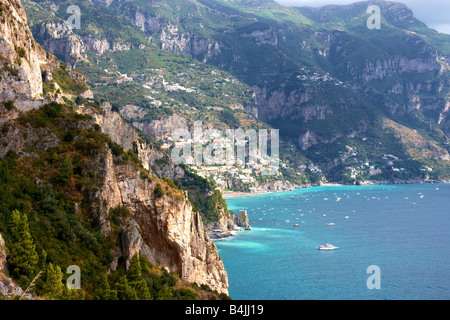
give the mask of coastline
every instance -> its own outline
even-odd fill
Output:
[[[255,195],[260,194],[267,194],[291,191],[298,189],[308,188],[315,187],[329,187],[352,186],[363,186],[378,185],[413,184],[440,184],[438,183],[450,184],[450,180],[415,180],[379,181],[369,180],[364,182],[356,184],[346,184],[329,182],[325,183],[298,186],[290,190],[261,190],[254,192],[243,192],[229,191],[223,192],[222,197],[225,199],[241,196]],[[207,234],[212,241],[228,240],[236,237],[238,232],[242,231],[244,229],[236,228],[233,230],[208,230]]]
[[[248,192],[242,192],[228,191],[222,193],[222,196],[224,199],[239,196],[243,196],[261,194],[266,194],[278,192],[283,192],[281,191],[266,191]]]
[[[376,185],[413,184],[428,183],[426,184],[443,183],[450,183],[450,180],[395,180],[391,181],[387,180],[369,180],[353,184],[346,184],[329,182],[325,183],[315,184],[311,184],[298,186],[290,190],[261,190],[254,192],[227,191],[222,192],[222,197],[225,199],[239,196],[243,196],[261,194],[266,194],[282,192],[291,191],[297,189],[316,187],[325,186],[323,187],[332,186],[353,186]]]

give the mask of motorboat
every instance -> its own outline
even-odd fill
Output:
[[[328,223],[325,225],[329,226],[333,226],[336,224],[334,223]]]
[[[294,224],[293,227],[299,227],[299,224]]]
[[[320,250],[335,250],[339,248],[334,246],[334,245],[328,243],[325,245],[321,245],[317,248]]]

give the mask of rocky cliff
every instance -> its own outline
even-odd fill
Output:
[[[73,116],[69,126],[81,135],[86,129],[95,132],[97,124],[105,134],[109,134],[111,140],[127,150],[131,149],[137,155],[142,166],[118,159],[114,155],[107,142],[102,148],[86,151],[91,156],[96,154],[96,159],[90,163],[91,169],[95,171],[95,183],[99,185],[83,195],[92,214],[97,217],[100,224],[100,231],[106,236],[112,231],[109,221],[109,209],[121,206],[126,207],[131,214],[126,224],[121,225],[122,235],[116,258],[124,258],[128,266],[133,254],[138,252],[165,267],[170,271],[178,273],[183,280],[207,285],[220,293],[228,293],[228,285],[227,274],[216,247],[206,234],[200,214],[194,210],[185,193],[157,178],[154,174],[176,177],[184,172],[170,162],[170,158],[150,144],[143,141],[136,130],[121,117],[119,113],[113,112],[109,103],[103,103],[100,111],[86,104],[79,106],[78,111],[92,117],[77,116],[65,106],[54,104],[40,110],[34,110],[27,114],[18,112],[16,103],[22,100],[26,102],[38,97],[42,91],[42,79],[38,55],[46,52],[40,52],[28,28],[25,13],[18,1],[1,1],[2,17],[0,47],[3,62],[2,75],[2,98],[15,101],[11,104],[0,104],[2,130],[0,154],[3,158],[8,151],[19,157],[40,157],[36,153],[45,153],[51,148],[60,145],[65,140],[58,129],[48,123],[41,125],[35,123],[24,125],[28,118],[39,117],[44,121],[51,121],[65,113]],[[5,253],[2,236],[0,239],[0,265],[4,267]],[[155,169],[155,161],[166,159],[165,164]],[[77,202],[74,206],[75,216],[80,208]],[[162,186],[160,192],[155,191],[157,185]],[[9,72],[13,77],[4,75]],[[71,129],[63,126],[63,130]]]
[[[87,114],[93,117],[94,121],[101,127],[102,132],[108,135],[113,141],[121,146],[126,150],[133,150],[137,155],[144,168],[148,170],[152,170],[159,178],[166,177],[171,179],[175,179],[183,177],[184,171],[173,163],[171,157],[167,154],[159,150],[153,145],[143,141],[142,136],[135,127],[128,122],[118,113],[112,110],[112,105],[108,102],[103,102],[100,107],[102,112],[86,105],[79,105],[77,111],[83,114]]]
[[[15,0],[0,0],[0,12],[2,19],[0,26],[0,59],[1,63],[0,68],[0,100],[4,101],[11,100],[20,100],[39,99],[42,95],[42,80],[40,64],[40,56],[43,52],[39,45],[35,42],[29,29],[26,14],[20,2]]]
[[[0,235],[0,271],[4,271],[7,270],[7,252],[5,242],[1,234]]]
[[[147,257],[151,261],[157,262],[166,267],[172,272],[178,273],[183,280],[200,284],[206,284],[214,290],[227,293],[228,287],[227,274],[216,247],[206,234],[201,217],[198,212],[194,212],[192,207],[182,192],[173,190],[166,192],[164,196],[158,197],[154,191],[157,181],[153,179],[144,179],[136,169],[128,165],[115,165],[112,154],[108,151],[102,170],[105,178],[104,185],[101,191],[101,201],[106,204],[107,209],[120,205],[128,208],[132,216],[128,225],[123,227],[121,254],[128,264],[134,253],[139,252]]]
[[[92,197],[98,197],[98,203],[107,204],[99,211],[102,231],[105,235],[111,232],[107,217],[110,208],[125,206],[133,216],[128,224],[122,228],[122,246],[115,261],[122,256],[128,265],[134,253],[139,253],[147,257],[151,262],[158,263],[177,273],[186,281],[201,284],[206,284],[214,290],[227,293],[228,287],[227,274],[215,245],[207,236],[199,213],[194,211],[185,194],[179,191],[172,189],[160,198],[156,196],[154,190],[157,183],[162,183],[153,178],[145,178],[140,172],[130,165],[115,165],[112,153],[108,151],[105,157],[101,157],[100,163],[100,173],[104,180],[102,189]],[[183,170],[175,166],[166,155],[147,144],[143,142],[135,128],[128,123],[116,112],[111,111],[111,105],[104,101],[101,112],[83,105],[78,108],[79,112],[91,115],[94,120],[111,139],[127,150],[134,149],[145,169],[155,169],[155,160],[167,159],[166,165],[156,168],[156,172],[163,176],[175,178],[183,176]]]

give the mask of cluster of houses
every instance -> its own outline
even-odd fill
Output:
[[[300,69],[306,72],[306,74],[298,75],[297,78],[298,79],[302,81],[306,81],[315,82],[320,81],[325,82],[330,81],[334,82],[335,86],[338,86],[345,87],[345,85],[342,81],[336,80],[332,77],[331,77],[329,73],[322,74],[322,75],[316,72],[315,72],[311,75],[309,75],[309,71],[304,68]]]

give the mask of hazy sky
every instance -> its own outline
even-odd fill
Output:
[[[429,27],[444,33],[450,34],[450,0],[393,0],[396,2],[400,2],[404,3],[413,11],[415,16]],[[307,6],[316,7],[329,4],[347,4],[357,2],[359,0],[274,0],[284,5]]]

